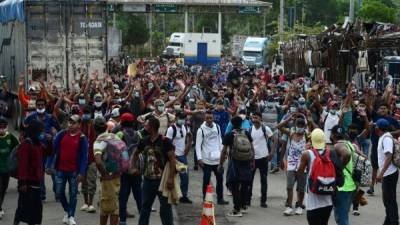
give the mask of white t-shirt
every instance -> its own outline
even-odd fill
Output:
[[[334,115],[330,114],[332,113],[324,112],[322,115],[322,117],[325,121],[324,125],[325,141],[328,144],[332,143],[331,142],[330,138],[331,134],[331,131],[334,126],[339,124],[339,117],[338,113]]]
[[[251,136],[253,140],[253,144],[255,152],[255,159],[260,159],[268,156],[268,154],[267,139],[266,141],[261,125],[258,130],[253,124],[251,132]],[[268,126],[265,126],[266,135],[269,139],[272,135],[273,137],[273,132],[271,130]]]
[[[175,152],[176,156],[182,156],[186,153],[184,153],[185,149],[185,142],[188,131],[185,126],[180,127],[175,124],[174,126],[176,127],[176,135],[174,139],[173,140],[173,144],[175,147]],[[172,140],[174,131],[173,130],[172,126],[170,126],[167,130],[166,137]]]
[[[387,133],[386,133],[379,138],[377,151],[378,153],[378,162],[379,170],[382,170],[385,160],[385,153],[393,153],[393,143],[392,136],[389,132]],[[388,168],[384,174],[384,178],[385,177],[394,173],[397,171],[397,167],[394,166],[391,162]]]

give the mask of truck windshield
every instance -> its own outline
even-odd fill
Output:
[[[243,55],[245,56],[256,57],[260,57],[261,55],[261,53],[259,52],[249,51],[245,51]]]
[[[181,47],[181,43],[171,42],[170,41],[169,46],[177,47]]]

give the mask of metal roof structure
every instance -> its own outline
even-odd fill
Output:
[[[107,0],[108,3],[123,4],[173,4],[177,5],[198,6],[236,6],[259,7],[272,7],[272,3],[255,0]]]

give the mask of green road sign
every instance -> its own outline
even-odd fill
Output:
[[[176,13],[177,11],[177,6],[172,4],[156,4],[155,7],[155,12],[162,13]]]
[[[239,7],[239,13],[259,13],[261,12],[259,7],[255,7],[251,6],[247,7],[242,6],[244,7]]]

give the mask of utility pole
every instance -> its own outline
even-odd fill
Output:
[[[282,37],[282,35],[284,31],[284,0],[280,0],[280,9],[279,24],[279,30],[280,40]]]
[[[349,15],[349,22],[353,23],[354,21],[354,9],[355,5],[354,7],[355,2],[354,0],[350,0]]]

